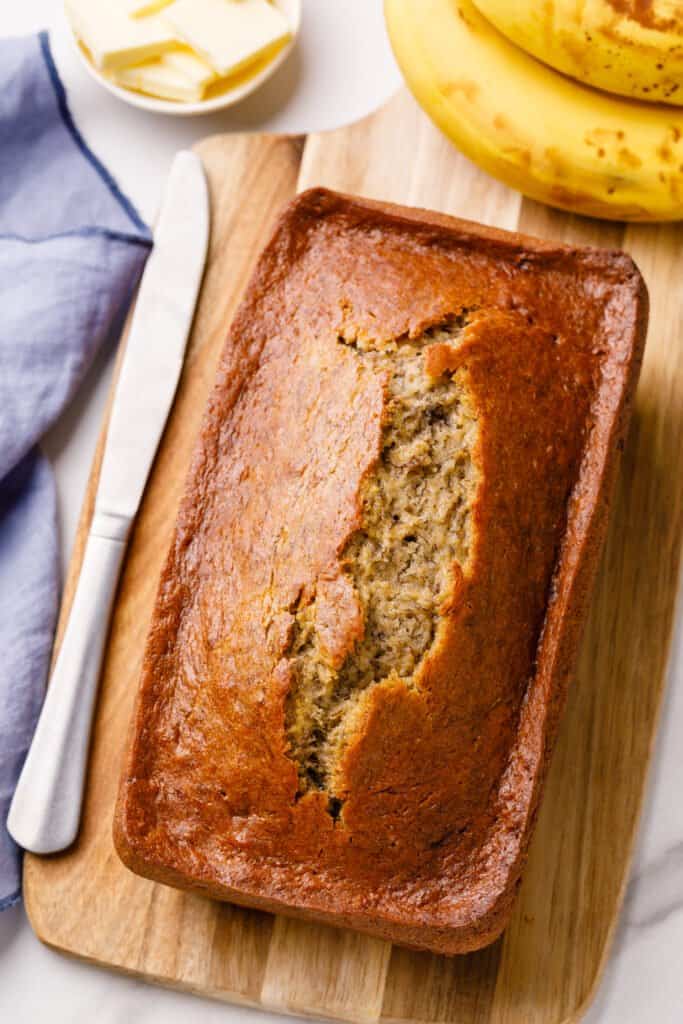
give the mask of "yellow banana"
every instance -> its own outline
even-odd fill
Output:
[[[641,221],[683,219],[683,110],[615,97],[581,85],[550,69],[512,44],[477,11],[471,0],[385,0],[385,15],[394,52],[413,93],[430,116],[468,157],[505,183],[542,202],[591,216]]]
[[[478,9],[513,42],[529,53],[555,68],[583,82],[611,92],[648,101],[683,105],[683,2],[679,0],[653,0],[647,3],[635,0],[526,0],[523,4],[505,0],[473,0]]]

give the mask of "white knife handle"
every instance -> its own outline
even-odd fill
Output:
[[[17,786],[8,817],[8,830],[20,846],[35,853],[47,854],[69,847],[78,833],[92,721],[104,648],[112,605],[126,544],[125,540],[114,539],[89,534],[83,562],[66,629],[31,746]]]

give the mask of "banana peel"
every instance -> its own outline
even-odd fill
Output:
[[[420,104],[457,147],[491,175],[532,198],[569,211],[601,218],[647,222],[683,219],[683,109],[643,103],[609,95],[568,79],[515,46],[483,17],[470,0],[385,0],[385,17],[394,52],[408,84]]]
[[[548,0],[526,0],[523,4],[507,0],[473,0],[479,11],[511,41],[538,59],[586,84],[622,95],[647,101],[683,105],[683,4],[678,0],[653,0],[646,4],[633,0]]]

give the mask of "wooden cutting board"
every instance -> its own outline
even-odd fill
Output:
[[[113,619],[95,728],[82,833],[70,852],[50,858],[26,857],[25,900],[34,930],[43,941],[63,951],[161,983],[228,1000],[297,1013],[359,1021],[409,1021],[496,1024],[562,1024],[579,1019],[596,988],[621,903],[664,684],[677,584],[683,523],[683,226],[626,226],[575,218],[528,202],[476,169],[449,145],[404,91],[381,110],[354,126],[304,139],[237,135],[214,136],[198,146],[209,177],[214,215],[209,263],[180,389],[147,490],[128,556]],[[375,939],[207,901],[135,877],[120,864],[111,842],[111,819],[121,755],[158,574],[166,552],[185,473],[228,324],[251,267],[280,205],[298,189],[318,184],[375,198],[422,206],[550,238],[629,249],[651,288],[652,311],[646,358],[600,578],[521,893],[512,921],[503,939],[482,953],[450,959],[405,951]],[[90,481],[64,598],[62,627],[78,575],[99,466],[100,447]]]

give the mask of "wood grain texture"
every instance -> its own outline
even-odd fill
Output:
[[[389,943],[352,932],[278,917],[274,927],[262,993],[263,1004],[272,1008],[295,1013],[322,1012],[331,1017],[363,1022],[379,1019],[383,1001],[385,982],[391,947]]]
[[[148,486],[119,591],[108,648],[94,737],[83,828],[77,844],[63,856],[26,859],[25,890],[28,912],[40,939],[62,950],[160,982],[228,1000],[304,1014],[349,1020],[473,1024],[567,1024],[580,1018],[597,984],[622,898],[663,689],[679,571],[683,522],[683,226],[621,226],[565,215],[522,199],[475,168],[449,145],[403,91],[383,109],[359,124],[305,140],[236,136],[215,137],[198,147],[210,177],[213,217],[210,259],[179,394]],[[481,953],[451,959],[397,949],[375,939],[206,901],[136,878],[121,866],[111,843],[111,817],[121,755],[158,571],[167,547],[186,468],[232,310],[279,205],[296,190],[315,185],[422,206],[555,239],[629,249],[651,288],[652,317],[634,423],[614,504],[612,522],[578,669],[552,766],[525,879],[512,921],[502,940]],[[99,465],[98,451],[65,593],[62,626],[77,578]]]

